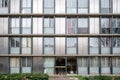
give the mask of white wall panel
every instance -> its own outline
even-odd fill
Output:
[[[43,22],[42,18],[33,18],[33,34],[42,34],[43,30]]]
[[[90,13],[99,13],[99,0],[90,0]]]
[[[33,0],[33,13],[43,13],[43,0]]]
[[[55,43],[56,45],[55,51],[56,49],[55,53],[56,52],[55,54],[57,55],[61,55],[65,54],[65,38],[59,37],[57,37],[55,41],[57,42]]]
[[[20,7],[20,0],[9,0],[11,1],[10,4],[11,2],[10,7],[10,13],[19,13],[20,9],[19,5]]]
[[[83,55],[84,55],[88,54],[88,38],[80,37],[82,38],[78,38],[78,54]]]
[[[56,24],[55,25],[56,29],[55,27],[55,33],[58,34],[65,34],[65,18],[56,18],[55,21]]]
[[[55,0],[55,13],[65,13],[65,0]]]
[[[99,18],[90,18],[90,34],[99,34]]]

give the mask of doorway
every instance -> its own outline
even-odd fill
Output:
[[[55,70],[57,75],[58,74],[65,74],[66,72],[66,58],[64,57],[56,57]]]

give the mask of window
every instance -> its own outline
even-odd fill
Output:
[[[101,60],[101,66],[104,67],[110,67],[110,58],[108,57],[102,57]]]
[[[78,0],[78,13],[88,13],[88,0]]]
[[[31,19],[29,18],[22,18],[22,33],[25,34],[31,34]]]
[[[110,38],[101,38],[101,47],[110,47],[111,45],[111,43],[110,40],[111,42]]]
[[[120,67],[120,58],[118,57],[113,57],[112,62],[113,60],[112,64],[113,62],[113,67]]]
[[[77,38],[67,38],[67,54],[76,54],[77,52]]]
[[[99,66],[98,63],[98,57],[91,57],[90,60],[90,67],[98,67]]]
[[[22,13],[31,13],[31,0],[22,0],[22,7],[21,10],[22,8]]]
[[[54,0],[43,0],[44,2],[44,13],[50,13],[50,14],[54,13],[55,10],[54,9],[55,5],[54,2],[55,4]]]
[[[78,34],[87,34],[88,32],[88,19],[86,18],[78,18],[78,27],[77,31],[78,29]]]
[[[112,46],[115,47],[120,47],[120,38],[113,38],[112,41]]]
[[[112,33],[115,34],[120,34],[120,19],[118,18],[113,18],[111,22],[112,29]]]
[[[15,57],[17,58],[11,58],[10,61],[10,67],[15,68],[19,67],[20,63],[19,65],[19,58]]]
[[[30,54],[31,52],[31,38],[22,38],[22,54]]]
[[[54,54],[54,38],[44,38],[44,54]]]
[[[22,47],[31,47],[31,38],[22,38]]]
[[[11,38],[11,47],[20,47],[20,38]]]
[[[44,33],[47,34],[54,34],[54,22],[55,24],[54,18],[44,18]]]
[[[19,18],[12,18],[11,21],[11,32],[9,33],[14,34],[19,34],[20,32],[20,22]]]
[[[54,63],[55,59],[53,58],[45,58],[44,63],[44,69],[46,69],[46,73],[49,74],[54,74],[54,67],[55,61]]]
[[[77,32],[77,19],[73,18],[67,18],[67,34],[76,34]]]
[[[32,63],[32,58],[30,57],[22,57],[22,67],[31,67]]]
[[[111,0],[101,0],[101,13],[110,13],[112,8],[110,7],[112,7],[111,4],[112,4]]]
[[[78,67],[87,67],[88,61],[88,59],[83,57],[81,58],[79,58],[78,61]]]
[[[8,7],[8,0],[0,0],[0,7]]]
[[[77,0],[67,0],[67,13],[77,13]]]
[[[90,54],[98,54],[99,52],[99,43],[98,38],[92,38],[88,39],[90,40],[90,46],[89,44],[90,48]]]
[[[109,18],[102,18],[101,21],[101,33],[104,34],[110,34],[110,22]]]

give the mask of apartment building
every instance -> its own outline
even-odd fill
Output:
[[[88,75],[98,75],[102,74],[113,75],[120,74],[120,0],[0,0],[0,73],[33,73],[42,72],[42,73],[46,72],[49,74],[67,74]]]

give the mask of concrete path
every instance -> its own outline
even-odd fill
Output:
[[[58,76],[54,76],[50,78],[48,79],[50,80],[79,80],[76,78],[69,78],[66,76],[60,75],[56,75]]]

